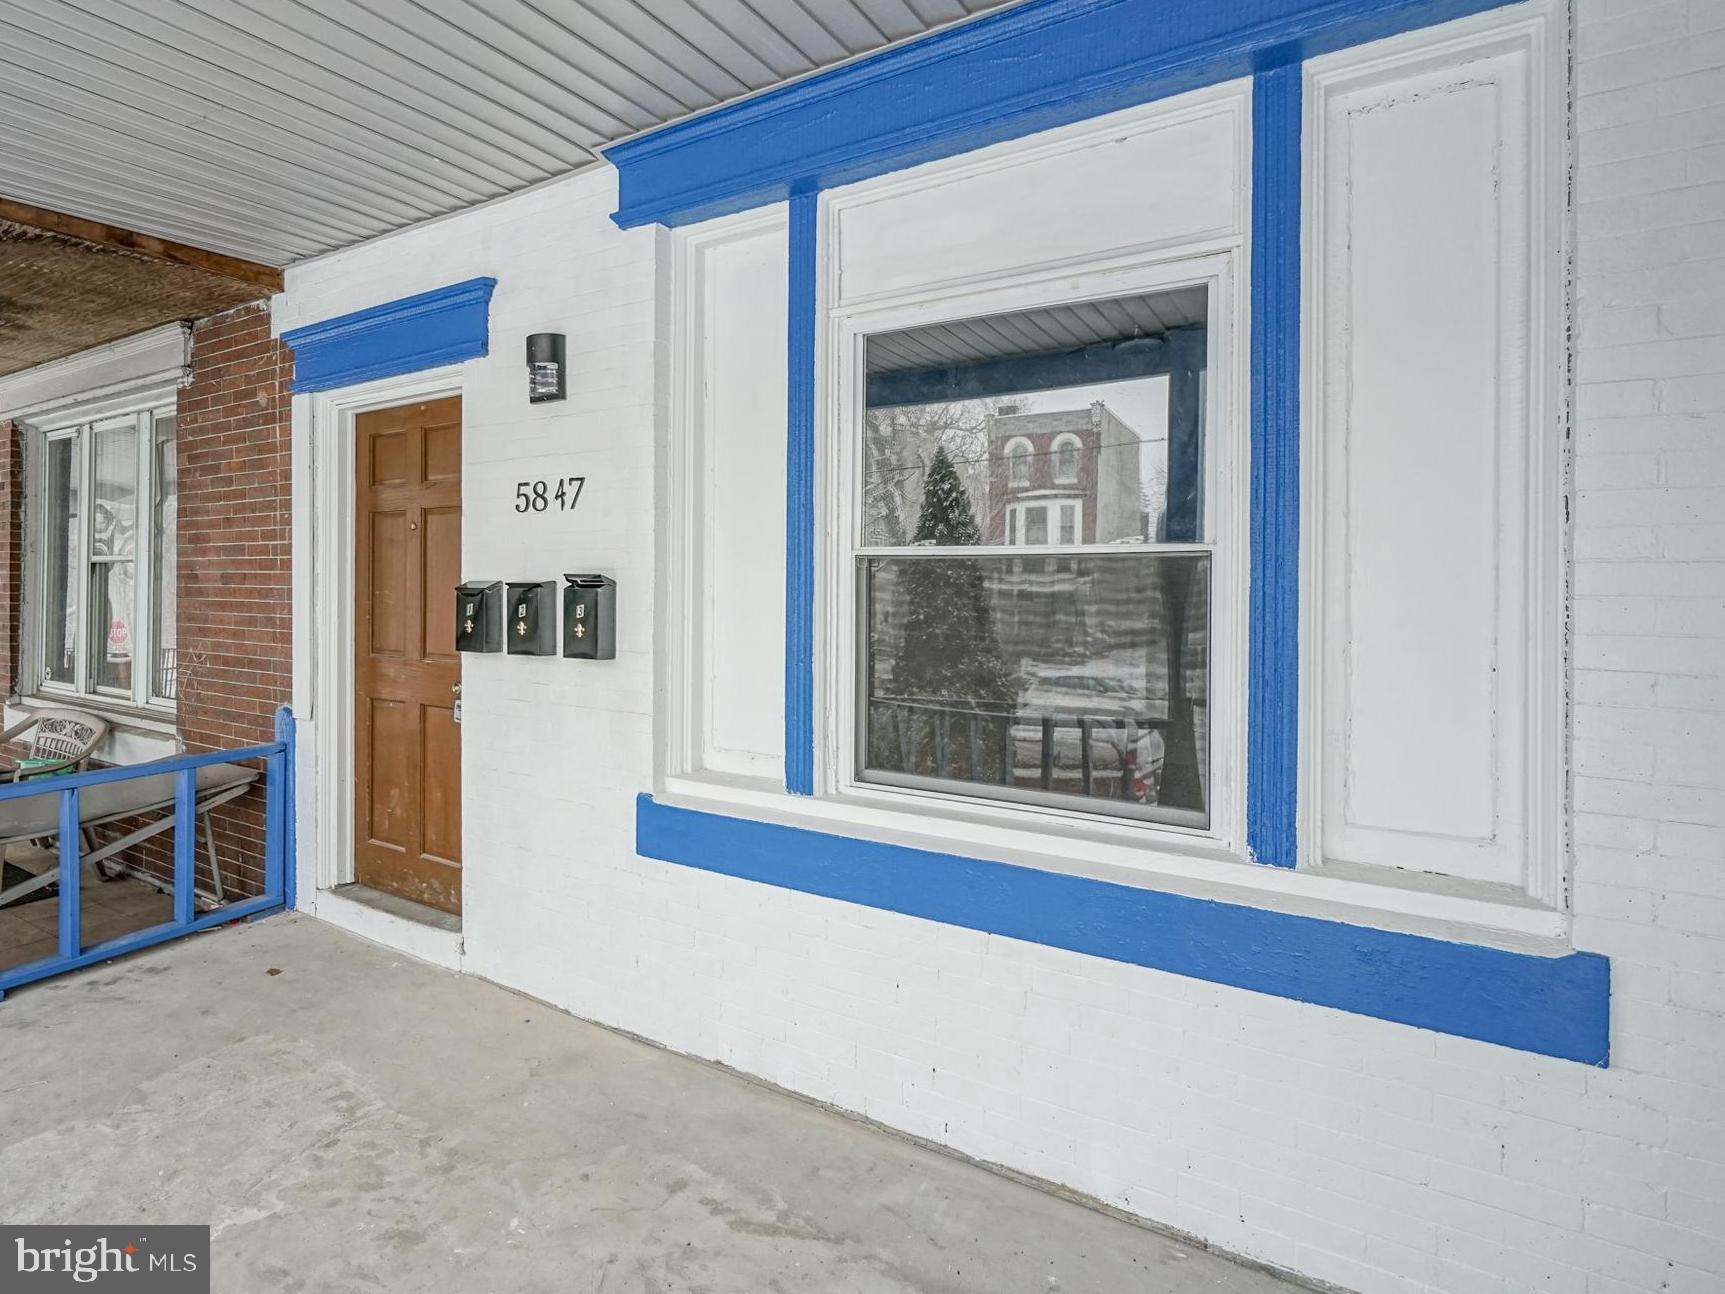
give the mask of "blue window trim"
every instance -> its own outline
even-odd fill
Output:
[[[813,794],[815,352],[819,191],[1222,81],[1253,77],[1250,388],[1251,496],[1246,771],[1248,852],[1260,863],[1290,868],[1297,864],[1300,480],[1301,61],[1314,55],[1506,6],[1504,0],[1157,0],[1152,22],[1144,0],[1033,0],[607,149],[620,177],[618,225],[685,224],[784,200],[790,202],[785,716],[787,792]],[[1609,962],[1590,952],[1551,958],[1389,932],[657,805],[642,796],[637,816],[638,850],[651,857],[1590,1064],[1607,1064]]]
[[[689,224],[867,178],[1223,81],[1250,76],[1262,69],[1498,7],[1504,0],[1031,0],[611,146],[603,152],[619,172],[619,226]]]
[[[1366,927],[676,807],[643,795],[637,799],[637,851],[646,857],[833,899],[1590,1065],[1608,1065],[1609,961],[1597,953],[1575,952],[1549,957]]]
[[[1248,851],[1257,862],[1290,868],[1297,863],[1298,759],[1299,755],[1300,341],[1302,67],[1295,63],[1258,72],[1253,83],[1250,387],[1251,446],[1247,674],[1248,748],[1245,753]]]
[[[785,786],[791,794],[814,794],[814,715],[813,682],[815,569],[815,387],[817,308],[818,194],[810,193],[795,196],[789,204],[788,257],[789,268],[788,317],[786,573],[785,598]]]
[[[489,304],[497,280],[487,277],[468,280],[284,332],[281,338],[294,352],[293,392],[312,392],[338,388],[487,355],[488,349]]]

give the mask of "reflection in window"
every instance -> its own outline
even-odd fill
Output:
[[[77,678],[77,587],[82,567],[79,443],[77,438],[69,435],[48,440],[45,485],[43,671],[48,682],[75,686]]]
[[[989,798],[1058,803],[1078,797],[1105,811],[1201,827],[1207,820],[1208,556],[1196,553],[1142,554],[1128,558],[1094,554],[1061,560],[1059,571],[1037,569],[1027,559],[915,557],[866,559],[862,570],[867,650],[861,771],[866,779],[913,786],[952,783]]]
[[[135,419],[127,419],[122,425],[99,427],[93,432],[94,458],[90,601],[88,619],[95,690],[131,693],[133,648],[136,628],[134,562],[138,505],[138,440]]]
[[[1209,825],[1209,619],[1211,561],[1202,512],[1207,289],[1196,287],[932,326],[868,338],[858,567],[862,670],[857,759],[859,779],[1018,802],[1046,803],[1199,828]],[[1011,554],[1056,545],[1072,555]],[[973,557],[926,550],[975,549]]]

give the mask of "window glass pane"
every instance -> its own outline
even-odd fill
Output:
[[[861,780],[961,791],[998,799],[1070,806],[1203,828],[1209,824],[1208,723],[1209,559],[1206,554],[1117,553],[1071,557],[861,558],[861,595],[867,654],[859,755]]]
[[[94,433],[94,485],[89,624],[95,688],[131,691],[136,599],[134,563],[138,517],[138,434],[135,419]]]
[[[77,626],[76,591],[80,585],[81,553],[77,442],[72,436],[47,441],[45,482],[44,655],[44,681],[74,686],[78,683],[76,658]]]
[[[177,474],[174,414],[157,414],[154,423],[154,450],[155,494],[152,504],[153,529],[152,632],[155,644],[155,667],[150,694],[159,699],[174,699],[177,695]]]
[[[1071,500],[1084,506],[1087,543],[1202,541],[1203,373],[1206,360],[1207,289],[1199,286],[872,335],[866,342],[866,411],[862,465],[862,544],[873,547],[931,544],[974,546],[1007,544],[1010,505],[1026,499]],[[944,499],[933,518],[924,505],[930,496]]]
[[[1055,483],[1076,483],[1078,476],[1079,455],[1080,451],[1078,443],[1068,437],[1063,437],[1059,442],[1055,451]]]

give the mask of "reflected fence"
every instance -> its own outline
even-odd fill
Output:
[[[936,700],[870,698],[866,765],[873,771],[1150,804],[1158,804],[1170,721],[1162,716],[1033,712],[998,712],[939,704]]]

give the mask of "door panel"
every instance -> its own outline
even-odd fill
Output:
[[[407,648],[407,634],[402,613],[409,599],[407,549],[408,519],[404,512],[374,512],[370,519],[370,614],[368,619],[370,650],[373,655],[401,656]]]
[[[459,581],[461,532],[461,405],[458,397],[361,414],[356,422],[355,699],[355,880],[457,914],[461,904],[461,731],[453,718],[461,665],[453,643],[454,585]]]
[[[458,798],[447,794],[447,787],[459,784],[460,748],[459,729],[450,710],[429,708],[424,713],[424,741],[422,836],[421,849],[427,857],[458,864],[460,853],[460,807]]]
[[[417,709],[409,703],[371,698],[369,709],[371,768],[367,845],[400,853],[410,845],[410,790],[414,760],[413,747],[417,741]]]
[[[459,509],[440,508],[426,511],[424,521],[424,562],[426,574],[426,595],[424,602],[423,640],[427,657],[453,661],[457,659],[455,645],[455,587],[460,581],[460,547],[461,517]]]

